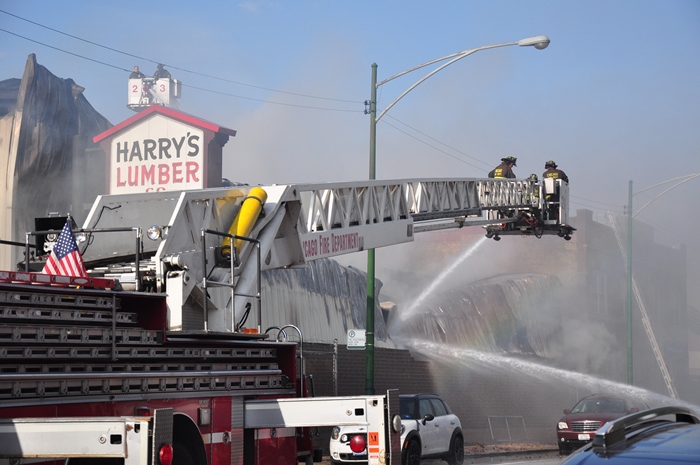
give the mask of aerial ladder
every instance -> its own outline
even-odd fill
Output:
[[[241,329],[239,322],[255,308],[257,324],[260,332],[260,271],[303,266],[308,261],[410,242],[415,233],[468,226],[483,226],[487,236],[499,241],[502,235],[557,236],[569,240],[574,230],[568,223],[568,184],[560,180],[500,179],[455,178],[451,179],[412,179],[260,186],[242,186],[201,190],[100,196],[95,202],[80,232],[89,236],[82,254],[92,276],[115,279],[126,289],[167,292],[170,331],[194,330],[236,332]],[[125,226],[132,231],[144,231],[151,240],[136,240],[136,251],[133,235],[108,232]],[[132,259],[126,263],[120,257]]]

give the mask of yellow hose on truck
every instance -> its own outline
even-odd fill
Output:
[[[261,187],[253,187],[244,200],[238,213],[229,229],[228,233],[235,236],[248,237],[262,210],[264,204],[267,199],[267,193]],[[224,254],[230,255],[230,250],[231,242],[230,238],[226,237],[222,244]],[[234,239],[234,246],[240,254],[244,241],[240,239]]]

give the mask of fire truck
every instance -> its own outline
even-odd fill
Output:
[[[38,229],[26,234],[24,257],[17,270],[0,272],[0,460],[9,463],[64,460],[84,465],[151,465],[292,464],[317,460],[308,431],[311,426],[367,425],[369,465],[400,464],[398,391],[375,396],[308,397],[300,345],[304,338],[297,326],[266,320],[260,287],[262,271],[303,266],[309,261],[412,241],[417,232],[479,225],[488,237],[516,234],[533,236],[554,235],[569,240],[574,230],[568,223],[568,185],[559,180],[499,179],[411,179],[332,183],[234,187],[99,196],[82,226],[73,228],[88,274],[87,278],[41,274],[47,251],[67,217],[58,218],[57,227],[49,227],[51,218],[37,219]],[[286,336],[297,331],[299,342]]]

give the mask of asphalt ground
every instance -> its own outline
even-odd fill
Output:
[[[482,463],[479,459],[491,457],[508,456],[522,456],[523,460],[547,457],[555,457],[558,453],[558,448],[556,444],[520,443],[500,443],[496,444],[475,444],[465,446],[465,464]],[[425,463],[432,465],[445,464],[445,461],[437,460],[426,460]],[[324,456],[321,464],[330,465],[330,456]]]

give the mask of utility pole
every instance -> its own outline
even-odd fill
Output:
[[[627,383],[633,386],[633,355],[632,351],[633,347],[632,338],[632,253],[632,244],[633,206],[633,183],[630,179],[629,184],[627,219],[627,298],[626,302],[627,322]]]

